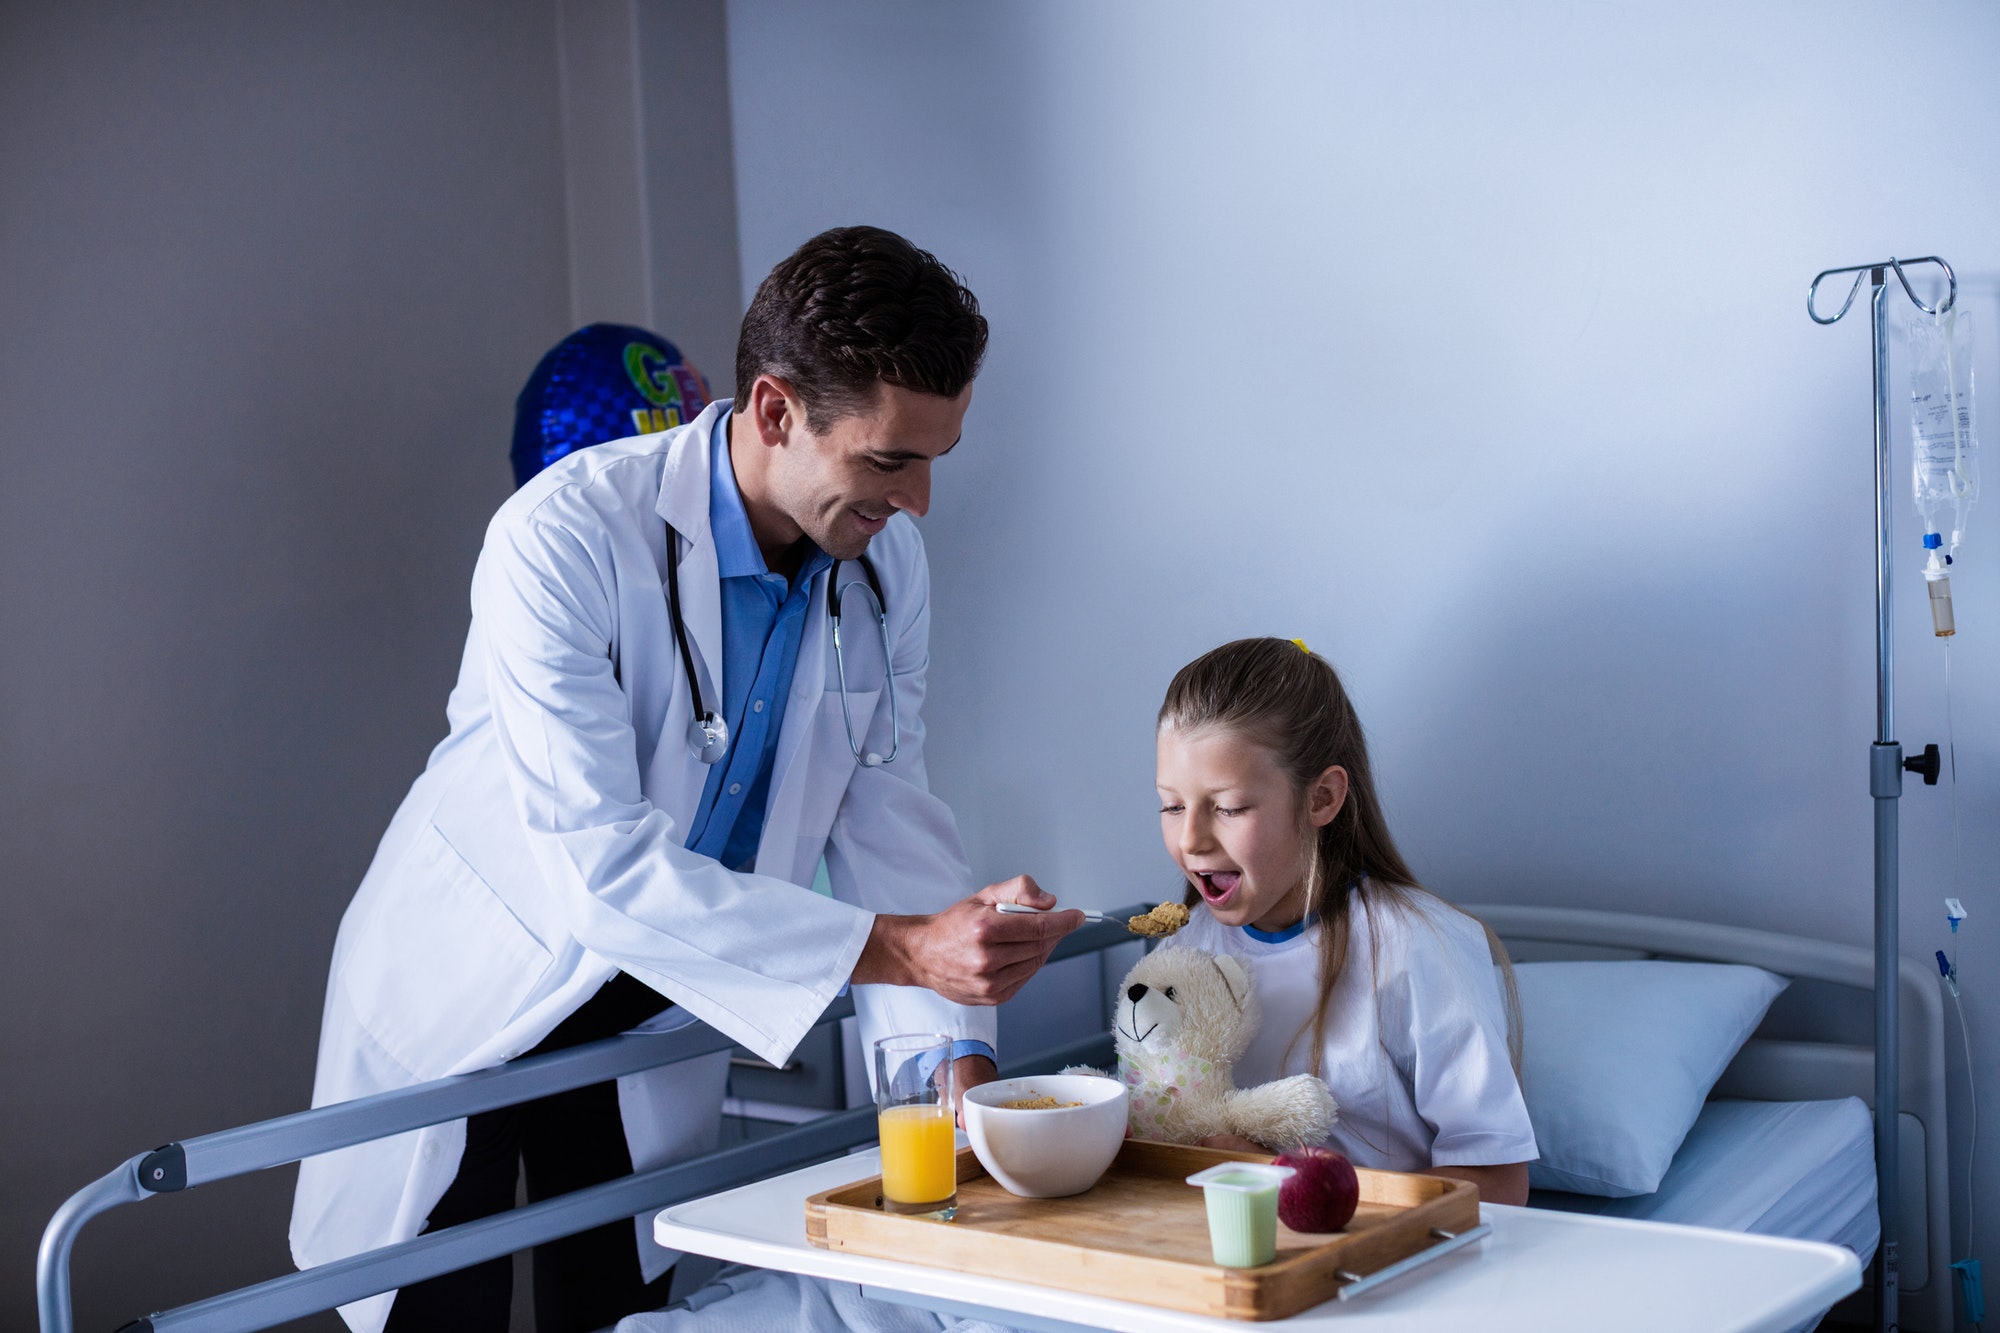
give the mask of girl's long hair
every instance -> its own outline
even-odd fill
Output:
[[[1416,915],[1418,894],[1444,902],[1420,884],[1390,836],[1375,785],[1362,726],[1333,667],[1293,639],[1251,638],[1224,644],[1179,670],[1169,687],[1157,723],[1184,732],[1213,727],[1239,734],[1274,753],[1298,796],[1302,836],[1307,836],[1306,914],[1319,923],[1319,995],[1312,1023],[1312,1073],[1321,1073],[1328,1008],[1348,960],[1350,905],[1359,906],[1373,923],[1380,910]],[[1332,765],[1345,769],[1349,785],[1345,803],[1329,823],[1315,831],[1305,819],[1304,792]],[[1521,1063],[1521,1017],[1514,973],[1504,946],[1482,921],[1493,962],[1499,971],[1507,1022],[1509,1055],[1518,1077]],[[1184,899],[1191,908],[1201,897],[1190,885]]]

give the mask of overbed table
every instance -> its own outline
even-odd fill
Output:
[[[1275,1325],[1248,1324],[890,1260],[817,1249],[805,1239],[804,1202],[812,1194],[880,1174],[879,1152],[872,1149],[665,1209],[655,1220],[655,1238],[665,1247],[741,1263],[857,1284],[876,1299],[1048,1333],[1103,1329],[1132,1333],[1206,1332],[1280,1326],[1303,1333],[1443,1333],[1478,1328],[1488,1333],[1598,1333],[1611,1328],[1630,1333],[1771,1333],[1790,1328],[1860,1287],[1860,1267],[1853,1253],[1838,1246],[1679,1226],[1482,1204],[1491,1235],[1349,1300],[1328,1302]]]

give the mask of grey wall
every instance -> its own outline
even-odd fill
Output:
[[[723,12],[720,0],[141,5],[0,3],[0,750],[0,1142],[0,1329],[32,1328],[35,1240],[61,1199],[137,1150],[306,1106],[333,931],[391,812],[437,740],[468,617],[466,584],[487,517],[512,489],[507,459],[514,396],[541,353],[575,324],[601,318],[651,319],[725,384],[739,312]],[[291,1170],[125,1209],[87,1231],[76,1268],[79,1326],[101,1327],[285,1270]],[[618,306],[617,273],[637,274],[634,304]]]
[[[651,320],[707,378],[716,397],[732,396],[736,336],[747,301],[740,293],[737,212],[728,76],[728,35],[724,0],[644,0],[635,7],[641,84],[640,123],[644,173]]]
[[[984,879],[1026,869],[1085,905],[1128,901],[1170,881],[1152,806],[1152,711],[1176,666],[1238,634],[1301,636],[1341,667],[1368,725],[1394,826],[1424,878],[1449,896],[1645,910],[1865,943],[1871,916],[1866,744],[1873,736],[1872,507],[1867,326],[1814,327],[1802,304],[1819,268],[1936,251],[1959,265],[1990,383],[2000,305],[2000,122],[1991,113],[2000,19],[1983,3],[1880,5],[1198,3],[801,4],[731,0],[730,17],[744,288],[813,231],[860,220],[900,229],[965,273],[995,324],[963,447],[940,470],[927,533],[935,581],[930,758]],[[1968,961],[1994,958],[2000,698],[2000,511],[1978,510],[1958,582],[1957,708]],[[1905,941],[1917,959],[1941,943],[1951,864],[1945,794],[1918,786],[1904,803]],[[1908,510],[1902,512],[1901,739],[1943,741],[1942,656],[1928,632]],[[1991,978],[1982,971],[1965,1002],[1979,1069],[2000,1064]],[[2000,1235],[2000,1164],[1984,1157],[1978,1234]]]
[[[506,459],[513,397],[538,355],[570,326],[554,9],[549,3],[10,4],[0,9],[0,877],[7,913],[0,968],[0,1329],[33,1327],[32,1262],[38,1232],[63,1197],[136,1150],[305,1105],[332,933],[392,809],[444,730],[443,707],[467,621],[466,583],[486,518],[512,487]],[[131,1208],[86,1232],[77,1270],[80,1327],[108,1328],[146,1311],[286,1270],[290,1171]]]
[[[599,321],[650,326],[650,247],[646,224],[641,62],[638,57],[636,0],[562,0],[557,4],[570,269],[572,325]]]
[[[662,331],[709,380],[716,395],[728,396],[741,305],[727,75],[727,30],[723,0],[563,0],[559,8],[572,324],[600,321],[632,323]]]

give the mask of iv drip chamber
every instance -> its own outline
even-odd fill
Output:
[[[1934,549],[1924,572],[1935,636],[1947,639],[1955,634],[1955,628],[1949,576]]]

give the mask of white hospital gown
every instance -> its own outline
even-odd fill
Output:
[[[1520,1085],[1509,1058],[1503,1002],[1485,933],[1480,924],[1425,894],[1410,913],[1386,904],[1366,913],[1356,895],[1350,910],[1347,962],[1330,1001],[1320,1070],[1341,1110],[1328,1142],[1359,1166],[1408,1172],[1440,1166],[1487,1166],[1535,1160],[1539,1155]],[[1318,924],[1276,944],[1217,922],[1203,904],[1173,942],[1242,959],[1254,977],[1263,1023],[1234,1071],[1239,1088],[1311,1070],[1311,1024],[1318,997]]]

